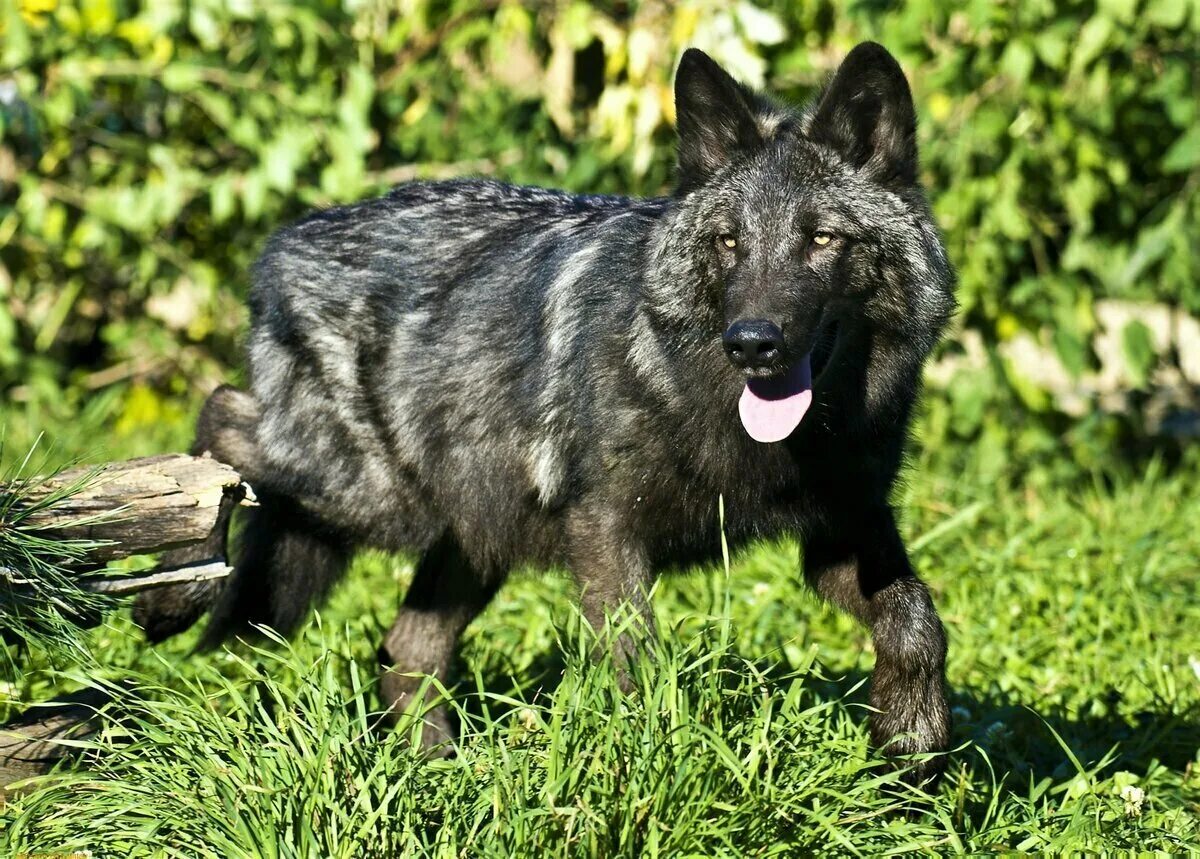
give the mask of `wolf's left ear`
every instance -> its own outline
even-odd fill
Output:
[[[763,141],[754,118],[752,96],[704,52],[693,48],[684,53],[676,75],[675,94],[678,136],[678,193],[682,194],[702,184],[714,173],[741,155],[748,154],[761,146]]]
[[[873,42],[864,42],[855,47],[846,57],[819,99],[813,113],[806,124],[806,136],[811,140],[829,145],[855,166],[885,184],[914,185],[917,172],[916,116],[909,85],[899,64],[883,46]]]

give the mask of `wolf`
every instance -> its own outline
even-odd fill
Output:
[[[135,613],[152,640],[172,635],[212,609],[203,642],[212,646],[256,623],[292,631],[333,585],[358,546],[408,551],[417,558],[412,584],[380,649],[382,695],[395,714],[414,706],[421,673],[446,680],[460,635],[517,565],[566,567],[577,583],[583,615],[599,631],[616,610],[633,611],[652,630],[648,591],[658,571],[714,560],[722,543],[717,500],[724,498],[724,533],[731,546],[791,534],[801,543],[804,575],[815,591],[868,626],[876,649],[869,722],[873,742],[892,758],[945,750],[950,728],[944,677],[946,637],[928,590],[913,572],[889,497],[902,462],[923,365],[954,311],[954,275],[919,179],[915,109],[905,74],[887,49],[870,42],[854,47],[813,102],[797,110],[750,91],[699,49],[684,52],[676,75],[677,182],[671,195],[654,199],[580,195],[473,179],[400,185],[381,198],[317,212],[274,234],[254,268],[248,353],[250,391],[218,388],[202,410],[194,447],[238,468],[257,492],[226,584],[144,596]],[[435,747],[455,738],[445,707],[429,711],[423,742]],[[943,769],[942,755],[916,755],[905,777],[928,785]],[[176,560],[224,551],[225,534],[215,531],[208,545],[186,550]],[[629,631],[609,643],[623,666],[636,648]]]

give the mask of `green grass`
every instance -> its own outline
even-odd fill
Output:
[[[89,679],[138,681],[125,721],[92,744],[87,767],[11,796],[0,815],[0,846],[18,853],[91,849],[96,856],[628,856],[793,855],[817,848],[838,853],[1155,850],[1179,852],[1200,847],[1200,490],[1187,468],[1167,476],[1155,467],[1109,486],[1080,479],[1059,488],[1034,479],[983,483],[956,465],[916,469],[899,499],[916,564],[933,589],[949,633],[955,751],[943,786],[919,811],[892,775],[881,774],[867,742],[865,683],[873,660],[868,639],[854,623],[819,603],[803,587],[794,544],[765,544],[734,558],[730,569],[666,578],[654,597],[660,625],[657,660],[637,663],[638,693],[627,697],[617,692],[612,667],[588,658],[563,576],[517,575],[466,636],[455,695],[467,732],[458,757],[428,763],[410,753],[405,734],[377,732],[374,652],[412,570],[405,560],[365,553],[328,606],[294,641],[192,657],[194,633],[151,651],[123,612],[89,637],[94,661],[55,671],[36,653],[11,700],[33,701]]]

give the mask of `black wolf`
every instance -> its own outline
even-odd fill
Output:
[[[578,581],[584,614],[597,629],[620,604],[653,621],[645,593],[657,570],[711,559],[719,550],[718,497],[724,496],[726,533],[732,544],[788,533],[801,539],[805,575],[816,591],[869,625],[878,655],[871,691],[873,740],[891,754],[940,751],[948,744],[944,632],[926,588],[913,574],[889,504],[924,363],[954,309],[952,271],[918,179],[914,103],[900,66],[883,47],[865,42],[850,53],[820,95],[805,110],[790,110],[745,89],[700,50],[686,51],[677,72],[678,186],[661,199],[584,196],[475,180],[401,185],[383,198],[316,213],[274,235],[254,270],[249,345],[250,394],[223,387],[205,405],[195,446],[241,469],[259,493],[229,581],[213,598],[209,645],[258,621],[288,631],[331,586],[358,545],[413,551],[419,558],[413,583],[381,650],[384,695],[397,711],[414,703],[414,671],[445,677],[460,634],[517,564],[564,565]],[[155,639],[194,621],[208,594],[175,594],[144,599],[137,614]],[[445,712],[434,710],[426,738],[438,743],[452,735]],[[936,759],[911,771],[921,781],[939,773]]]

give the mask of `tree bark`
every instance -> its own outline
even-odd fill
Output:
[[[30,488],[32,498],[40,498],[98,473],[79,490],[46,512],[32,515],[21,524],[24,529],[36,529],[40,537],[101,541],[105,544],[89,555],[89,561],[100,563],[132,555],[152,553],[185,546],[205,539],[218,521],[222,504],[238,503],[247,497],[248,489],[234,469],[207,456],[163,455],[107,464],[98,469],[87,467],[66,471]]]

